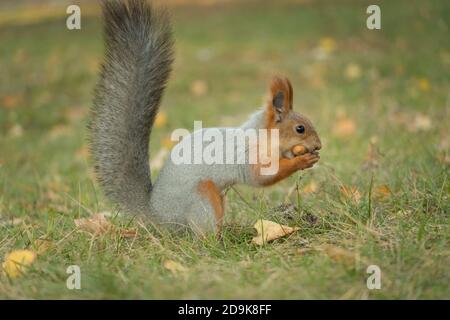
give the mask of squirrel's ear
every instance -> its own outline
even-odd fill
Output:
[[[270,89],[270,95],[266,111],[269,116],[268,120],[274,124],[278,122],[281,122],[288,112],[292,110],[293,100],[293,91],[292,86],[290,82],[287,78],[274,77],[271,82]]]

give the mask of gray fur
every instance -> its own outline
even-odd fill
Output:
[[[152,192],[150,201],[152,217],[159,223],[169,226],[174,225],[179,225],[188,226],[193,230],[202,233],[215,231],[216,227],[216,220],[214,211],[209,202],[200,195],[198,191],[198,186],[201,181],[210,180],[215,184],[218,189],[222,191],[235,184],[249,184],[252,178],[249,172],[248,161],[242,163],[228,164],[224,163],[198,164],[175,164],[170,156],[159,173]],[[226,132],[231,133],[240,128],[207,128],[194,132],[184,138],[172,151],[179,147],[191,148],[193,156],[193,139],[201,139],[199,135],[204,135],[211,130],[222,132],[224,138],[223,143],[223,151],[224,159],[226,156],[226,145],[232,141],[226,134]],[[248,159],[248,148],[245,148],[245,153],[244,158]],[[211,143],[203,141],[202,145],[204,148]],[[236,148],[234,152],[236,155]]]
[[[106,52],[95,94],[90,125],[90,146],[97,178],[105,193],[124,210],[135,213],[148,213],[148,203],[152,188],[148,163],[148,152],[149,136],[170,71],[173,58],[171,28],[165,12],[155,11],[143,0],[109,1],[102,1]]]

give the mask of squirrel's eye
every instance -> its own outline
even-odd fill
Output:
[[[296,132],[300,134],[303,134],[305,131],[305,127],[302,125],[300,125],[296,127]]]

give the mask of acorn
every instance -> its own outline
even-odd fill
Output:
[[[306,153],[307,153],[307,149],[303,146],[301,145],[297,145],[292,148],[292,153],[296,156],[300,156]]]

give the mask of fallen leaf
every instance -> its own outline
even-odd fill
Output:
[[[21,125],[19,124],[15,124],[10,128],[8,132],[9,136],[14,137],[12,138],[20,137],[22,136],[24,131]]]
[[[184,273],[188,271],[188,270],[186,267],[179,263],[175,261],[171,260],[165,260],[163,263],[164,268],[165,268],[175,274]]]
[[[347,249],[342,248],[332,245],[325,245],[319,248],[322,251],[332,259],[337,262],[342,263],[349,265],[350,265],[354,264],[355,260],[355,253],[352,252]]]
[[[77,227],[82,230],[92,234],[94,235],[98,235],[102,234],[106,232],[110,229],[112,225],[107,220],[103,214],[99,213],[92,215],[92,217],[90,218],[85,218],[75,219],[74,222]]]
[[[442,154],[442,155],[438,157],[438,159],[442,164],[446,165],[450,164],[450,155],[446,154]]]
[[[349,80],[354,80],[360,78],[362,71],[361,73],[361,69],[358,64],[352,63],[351,63],[347,65],[344,72],[344,76]]]
[[[157,115],[154,122],[154,127],[156,128],[160,128],[164,127],[167,123],[167,116],[165,112],[160,111]]]
[[[88,146],[84,145],[79,149],[77,150],[75,156],[76,154],[77,159],[80,160],[84,161],[88,159],[90,155],[90,151]]]
[[[389,197],[393,194],[392,193],[390,189],[387,185],[380,185],[373,190],[373,196],[376,198],[380,199],[384,199]]]
[[[105,233],[111,231],[117,234],[123,238],[134,238],[139,234],[136,230],[117,227],[110,223],[106,218],[106,216],[113,216],[110,212],[95,213],[91,218],[83,218],[74,220],[75,225],[80,229],[89,233],[97,236]]]
[[[313,249],[311,248],[299,248],[295,250],[295,253],[299,255],[304,255],[305,253],[313,251]]]
[[[7,109],[12,109],[16,108],[19,104],[21,100],[21,96],[7,95],[3,97],[2,102],[3,107]]]
[[[421,91],[428,92],[430,90],[431,86],[429,80],[425,78],[419,78],[417,82],[418,86]]]
[[[263,244],[290,234],[301,229],[298,227],[291,227],[283,225],[267,220],[260,219],[255,223],[254,227],[257,231],[258,234],[252,239],[252,243],[259,245],[263,245]]]
[[[4,272],[11,278],[15,278],[21,275],[26,271],[27,267],[33,263],[36,258],[36,253],[30,250],[15,250],[10,253],[5,257],[5,261],[2,265]]]
[[[195,80],[191,85],[191,93],[195,96],[199,97],[204,95],[206,94],[208,90],[208,86],[206,82],[202,80]]]
[[[340,138],[346,138],[351,136],[354,135],[354,134],[356,130],[356,126],[353,120],[347,117],[347,116],[343,114],[339,116],[338,117],[338,118],[334,125],[333,130],[334,135]]]
[[[79,106],[73,106],[66,110],[65,114],[65,118],[71,122],[78,122],[85,118],[85,117],[87,113],[87,109]]]
[[[54,139],[59,137],[66,136],[70,135],[72,131],[72,128],[67,125],[63,124],[57,124],[59,125],[55,125],[50,131],[48,135],[51,139]]]
[[[325,52],[325,53],[329,53],[333,52],[336,48],[336,42],[333,38],[329,37],[323,37],[325,38],[321,38],[319,42],[319,48]]]
[[[424,131],[428,131],[433,128],[432,127],[432,120],[426,115],[422,113],[417,113],[414,117],[413,121],[409,127],[412,132]]]
[[[306,185],[302,190],[304,193],[308,194],[317,192],[318,188],[318,186],[316,182],[314,181],[312,181]]]
[[[345,198],[350,200],[358,204],[359,203],[361,199],[361,195],[357,188],[353,186],[351,187],[346,186],[342,186],[341,189],[341,193]]]
[[[121,228],[120,230],[119,228],[119,236],[123,238],[133,238],[137,237],[138,233],[136,230],[128,229]]]
[[[21,224],[24,222],[24,219],[15,217],[11,217],[13,218],[1,220],[0,222],[0,226],[13,226]]]

